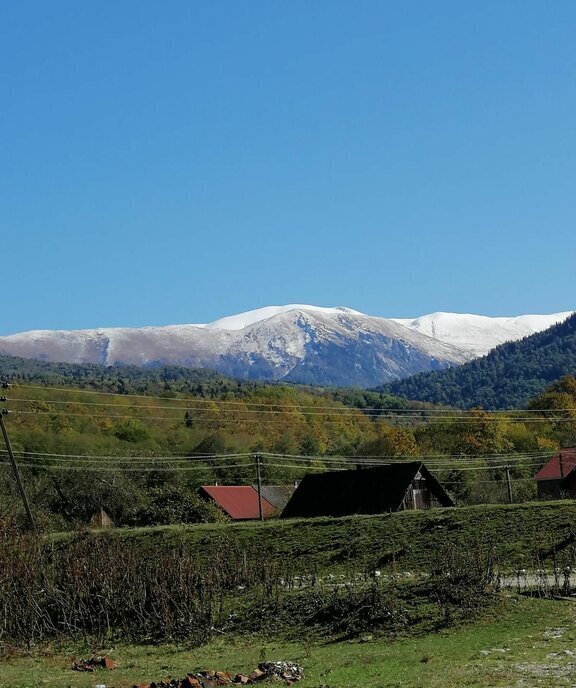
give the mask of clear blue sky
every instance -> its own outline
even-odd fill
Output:
[[[376,0],[99,0],[95,2],[4,0],[0,5],[0,219],[3,291],[0,334],[28,329],[156,325],[204,321],[269,304],[297,302],[347,306],[375,315],[405,317],[440,310],[498,315],[575,309],[576,201],[576,3],[571,0],[394,1]]]

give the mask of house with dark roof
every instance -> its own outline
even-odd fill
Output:
[[[576,497],[576,448],[563,449],[550,460],[535,476],[537,487],[538,497],[542,499],[549,499],[572,498]]]
[[[235,486],[205,485],[200,488],[198,494],[203,498],[211,501],[219,507],[233,520],[251,520],[259,518],[258,492],[256,486]],[[289,485],[276,485],[274,486],[262,486],[261,490],[262,502],[262,514],[264,518],[269,518],[280,514],[288,502],[294,488]]]
[[[359,514],[379,514],[404,510],[423,509],[454,506],[454,502],[439,482],[430,472],[422,462],[400,462],[381,466],[306,475],[295,491],[282,514],[282,518],[299,517],[340,516]]]

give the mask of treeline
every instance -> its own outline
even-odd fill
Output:
[[[244,395],[259,387],[261,383],[229,378],[209,369],[198,369],[175,366],[141,367],[130,365],[107,366],[95,364],[76,364],[47,362],[4,355],[0,355],[0,379],[15,382],[37,383],[44,385],[69,386],[76,388],[119,394],[170,395],[183,394],[217,398],[224,394]]]
[[[37,384],[43,386],[55,386],[125,395],[169,396],[178,397],[199,397],[207,399],[242,399],[260,391],[280,389],[282,395],[291,387],[326,400],[340,402],[345,405],[363,410],[368,408],[385,411],[410,408],[421,409],[429,408],[430,404],[417,402],[412,403],[383,392],[351,388],[326,387],[280,382],[265,382],[231,378],[209,369],[199,369],[175,366],[142,367],[130,365],[105,366],[96,364],[75,364],[47,362],[4,355],[0,354],[0,379],[18,384]]]
[[[421,374],[382,386],[378,391],[408,399],[463,408],[481,407],[494,410],[501,409],[524,408],[531,398],[543,391],[546,387],[563,376],[576,373],[576,313],[564,322],[516,342],[506,343],[494,349],[484,357],[454,368]]]

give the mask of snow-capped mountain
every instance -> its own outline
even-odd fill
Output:
[[[372,386],[420,372],[461,364],[507,339],[515,339],[564,319],[568,314],[549,316],[525,316],[511,319],[449,314],[436,314],[412,320],[389,319],[369,316],[348,308],[326,308],[295,304],[284,306],[271,306],[224,318],[208,324],[136,328],[109,328],[73,331],[32,331],[0,337],[0,353],[50,361],[80,363],[153,365],[170,364],[214,369],[228,375],[256,379],[281,380],[322,384]]]
[[[414,319],[395,319],[395,321],[413,330],[450,344],[470,353],[475,357],[483,356],[496,346],[508,341],[514,341],[549,328],[554,325],[565,320],[571,315],[571,311],[547,315],[527,315],[512,317],[491,317],[468,314],[460,314],[439,312],[427,315]]]

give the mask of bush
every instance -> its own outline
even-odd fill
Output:
[[[130,519],[133,525],[160,525],[180,523],[205,523],[222,522],[227,520],[225,514],[215,505],[199,497],[194,493],[182,487],[171,485],[165,485],[161,487],[150,488],[146,494],[146,503],[131,515]]]

